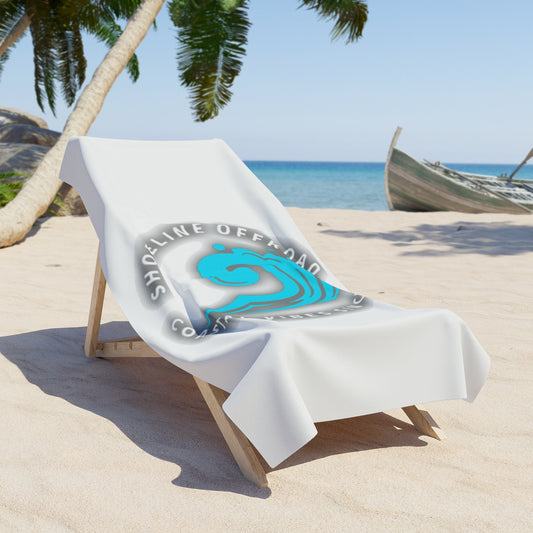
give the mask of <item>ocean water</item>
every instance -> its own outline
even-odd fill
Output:
[[[245,163],[285,206],[293,206],[307,208],[331,208],[365,210],[369,211],[388,210],[384,187],[384,173],[385,163],[373,162],[298,162],[276,161],[246,161]],[[517,165],[491,164],[462,164],[444,163],[447,167],[468,172],[491,175],[510,174]],[[525,179],[533,179],[533,165],[525,165],[516,176]]]

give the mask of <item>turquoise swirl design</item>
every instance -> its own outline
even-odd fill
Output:
[[[224,245],[216,244],[212,247],[219,252],[204,257],[198,262],[197,270],[202,277],[219,285],[235,287],[243,287],[257,284],[260,290],[261,274],[261,269],[272,275],[280,282],[282,289],[277,292],[266,294],[243,294],[238,296],[231,302],[217,309],[208,309],[205,313],[208,322],[207,329],[211,323],[211,316],[226,315],[235,315],[240,316],[252,314],[265,314],[281,311],[285,311],[303,306],[331,301],[336,299],[339,293],[339,289],[322,281],[318,278],[287,258],[268,252],[263,254],[244,248],[236,248],[226,251]]]

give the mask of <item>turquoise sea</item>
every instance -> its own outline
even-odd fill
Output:
[[[333,208],[375,211],[376,210],[388,210],[384,187],[384,171],[385,163],[371,162],[299,162],[277,161],[245,161],[247,165],[254,173],[277,197],[286,206],[293,206],[307,208]],[[508,164],[461,164],[443,163],[448,167],[468,172],[491,175],[510,174],[517,165]],[[525,179],[533,179],[533,165],[525,165],[516,176]]]

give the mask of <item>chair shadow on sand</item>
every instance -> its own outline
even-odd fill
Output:
[[[453,225],[449,224],[438,225],[428,224],[421,224],[410,230],[401,230],[381,232],[369,232],[358,230],[347,231],[331,229],[321,231],[325,234],[351,239],[379,239],[391,242],[396,246],[405,248],[401,255],[408,256],[440,256],[473,253],[493,256],[512,255],[519,255],[533,250],[533,226],[508,224],[495,222],[467,222],[463,221]],[[439,245],[439,249],[434,249],[435,245]],[[429,248],[423,250],[424,245]]]
[[[28,381],[41,389],[45,394],[61,398],[78,407],[110,420],[136,445],[152,456],[176,464],[182,472],[172,483],[187,488],[233,492],[257,498],[267,498],[271,493],[270,488],[257,488],[242,476],[191,376],[162,358],[105,360],[86,358],[82,347],[85,335],[85,327],[50,329],[13,335],[0,338],[0,353],[17,366]],[[318,424],[319,433],[315,438],[274,470],[280,470],[328,456],[382,448],[427,445],[412,425],[387,414],[379,413],[370,415]],[[101,332],[104,339],[107,332],[130,326],[126,323],[115,322],[102,325]],[[267,473],[272,470],[264,463]]]

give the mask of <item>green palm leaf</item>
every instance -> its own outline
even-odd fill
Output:
[[[315,10],[321,18],[328,20],[335,20],[334,26],[331,32],[332,39],[346,38],[346,43],[350,43],[359,39],[362,35],[363,29],[368,17],[368,7],[365,0],[301,0],[300,8],[305,7],[311,10]]]
[[[77,20],[81,27],[92,34],[101,42],[105,43],[108,48],[111,48],[116,42],[122,33],[122,27],[115,21],[118,19],[127,19],[132,16],[141,0],[108,0],[104,3],[91,3],[83,2],[77,12]],[[135,53],[128,63],[126,69],[132,81],[137,81],[140,72],[138,59]]]
[[[0,0],[0,40],[6,36],[26,11],[31,16],[30,31],[32,37],[34,66],[34,83],[37,102],[43,111],[46,102],[55,115],[56,91],[56,84],[59,84],[63,98],[68,105],[73,105],[77,93],[85,80],[86,64],[82,40],[82,30],[91,34],[111,48],[123,32],[117,20],[129,20],[142,0]],[[139,63],[135,54],[126,67],[131,79],[135,82],[139,76]],[[9,49],[0,56],[0,74],[3,65],[9,56]]]
[[[46,96],[51,111],[55,116],[55,82],[57,67],[56,49],[57,47],[56,31],[47,2],[35,5],[30,26],[30,31],[32,38],[34,57],[34,87],[38,105],[44,112],[44,97]]]
[[[112,19],[107,19],[103,17],[98,20],[97,24],[93,24],[91,33],[99,40],[104,43],[110,48],[113,46],[120,36],[122,32],[122,28]],[[132,81],[137,81],[140,72],[138,58],[135,53],[133,55],[127,64],[126,69]]]
[[[0,56],[0,80],[2,75],[3,67],[4,63],[8,60],[9,56],[9,50],[8,50],[1,55],[3,56]]]
[[[86,65],[80,31],[87,31],[109,47],[114,45],[122,32],[119,22],[133,15],[142,0],[0,0],[0,39],[7,35],[26,11],[31,17],[30,29],[34,51],[35,89],[38,104],[42,109],[46,100],[55,114],[55,84],[59,82],[64,99],[70,106],[84,81]],[[219,112],[232,99],[231,87],[242,66],[250,23],[247,16],[248,0],[169,0],[168,7],[171,19],[177,29],[178,51],[177,56],[181,82],[190,90],[192,108],[195,120],[204,121],[217,116]],[[347,43],[360,39],[368,14],[367,0],[300,0],[300,7],[316,11],[320,17],[334,22],[331,34],[333,39],[345,38]],[[138,59],[134,54],[127,66],[128,73],[134,82],[139,74]],[[7,57],[9,50],[0,57],[0,72]]]
[[[247,34],[250,23],[247,17],[248,0],[172,0],[168,6],[171,19],[178,30],[178,67],[182,84],[190,89],[192,107],[195,120],[204,121],[217,116],[221,108],[229,103],[232,93],[230,88],[235,78],[240,72],[247,42]]]
[[[87,64],[85,59],[81,35],[79,27],[75,27],[66,31],[60,27],[57,32],[57,78],[61,86],[64,99],[69,106],[73,104],[75,100],[77,91],[81,88],[85,79],[85,73]]]
[[[23,0],[0,0],[0,41],[8,34],[25,12],[25,6]]]
[[[19,20],[21,19],[25,12],[25,8],[23,0],[12,1],[0,0],[0,42],[8,35]],[[1,76],[4,64],[8,59],[11,51],[15,45],[13,45],[0,56],[0,76]]]

